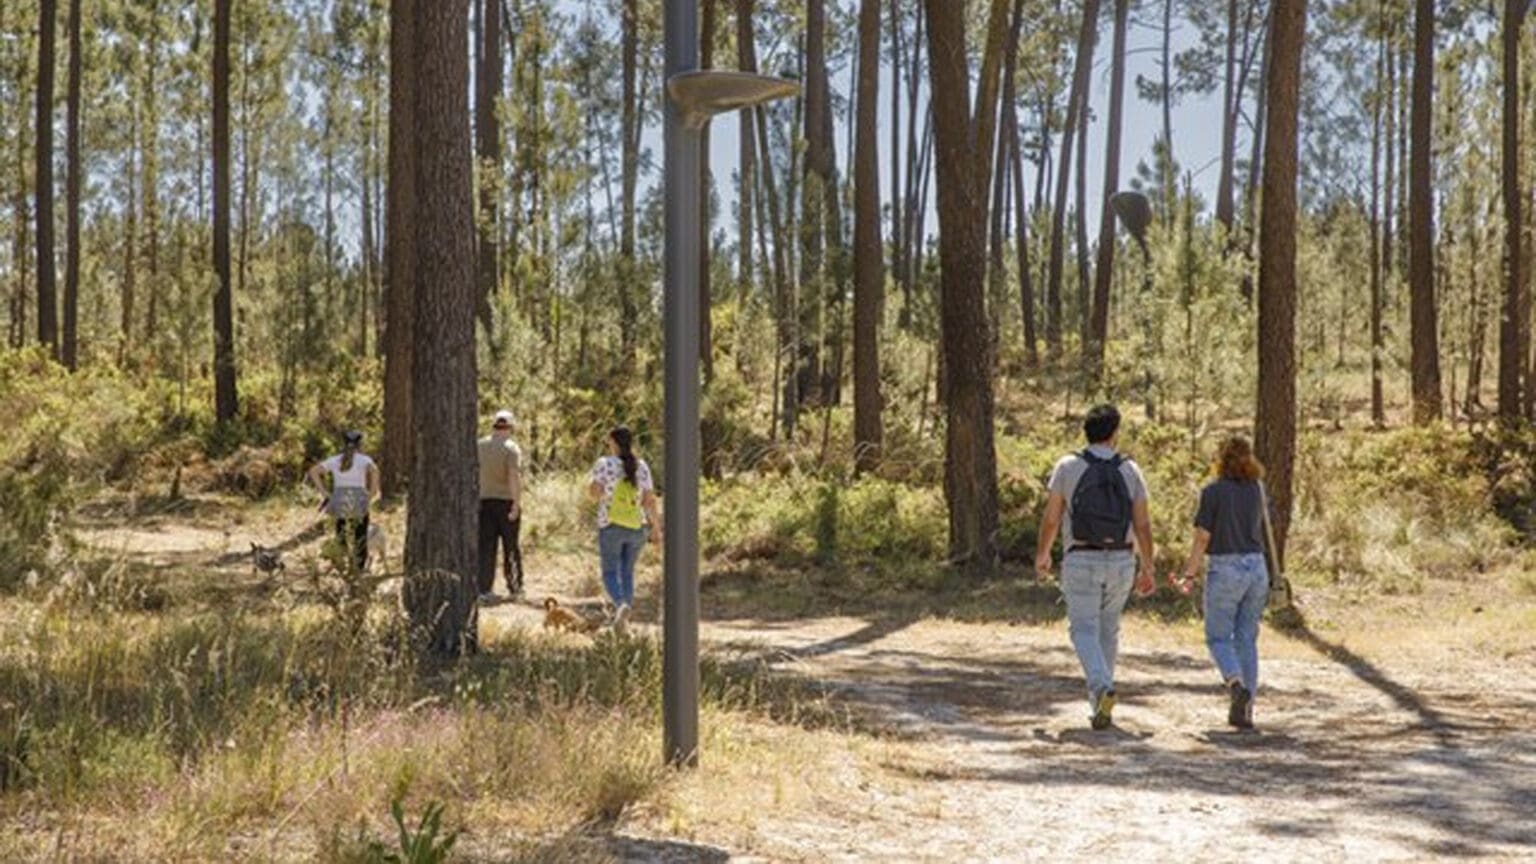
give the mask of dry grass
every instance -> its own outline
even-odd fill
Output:
[[[392,838],[388,802],[401,797],[410,815],[437,801],[446,804],[445,825],[465,829],[461,850],[544,861],[580,844],[573,832],[606,831],[640,806],[683,824],[691,819],[686,798],[670,799],[680,785],[659,761],[659,646],[649,640],[604,638],[585,644],[513,630],[487,631],[482,654],[445,673],[424,674],[392,655],[384,615],[357,641],[339,637],[335,620],[312,606],[260,614],[210,614],[174,608],[162,614],[103,612],[103,605],[75,606],[56,596],[49,602],[6,602],[0,662],[0,748],[12,769],[0,797],[0,819],[16,827],[0,836],[0,860],[301,860],[358,858],[372,837]],[[816,695],[771,681],[757,665],[709,659],[704,669],[712,785],[733,770],[768,771],[793,736],[820,734],[774,725],[769,718],[816,718]]]

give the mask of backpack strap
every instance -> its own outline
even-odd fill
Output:
[[[1118,452],[1108,459],[1101,458],[1092,454],[1091,451],[1086,448],[1075,454],[1081,459],[1090,465],[1101,464],[1107,464],[1117,468],[1126,462],[1129,458]]]

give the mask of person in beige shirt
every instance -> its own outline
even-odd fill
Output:
[[[495,415],[490,433],[477,442],[479,476],[478,585],[482,602],[495,602],[494,583],[498,542],[501,547],[504,578],[509,594],[515,597],[523,592],[523,567],[520,547],[521,507],[521,451],[510,438],[514,417],[510,411],[502,410]]]

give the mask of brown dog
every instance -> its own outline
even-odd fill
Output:
[[[579,633],[592,633],[598,626],[586,618],[561,606],[555,597],[550,596],[545,599],[544,604],[545,614],[543,626],[547,629],[561,629]]]

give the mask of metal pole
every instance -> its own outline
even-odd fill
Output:
[[[698,754],[699,675],[698,654],[699,586],[698,571],[700,328],[699,288],[700,272],[700,131],[684,124],[679,105],[665,98],[664,160],[665,190],[664,309],[665,348],[665,428],[664,655],[663,678],[664,752],[669,765],[695,766]],[[698,0],[666,0],[664,13],[665,79],[698,68]]]

